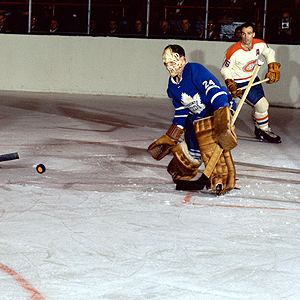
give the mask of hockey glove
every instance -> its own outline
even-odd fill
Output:
[[[236,83],[235,83],[233,79],[227,79],[226,78],[225,83],[229,91],[233,98],[241,98],[242,94],[242,91],[237,89]]]
[[[173,124],[172,124],[168,130],[165,134],[155,141],[148,147],[148,151],[154,159],[159,160],[160,160],[171,152],[172,147],[176,145],[178,142],[184,130],[180,128]]]
[[[268,64],[268,72],[266,74],[265,78],[266,78],[270,79],[266,82],[269,84],[275,83],[279,81],[280,79],[280,70],[281,64],[276,62],[273,62]]]

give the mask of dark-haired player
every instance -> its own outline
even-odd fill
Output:
[[[254,26],[250,23],[246,23],[241,26],[242,33],[241,40],[229,47],[226,53],[224,63],[221,69],[221,73],[229,90],[233,97],[241,97],[242,93],[239,89],[243,86],[247,85],[252,75],[258,59],[264,57],[268,65],[268,71],[266,75],[269,84],[276,83],[280,78],[280,63],[276,62],[275,55],[275,51],[266,44],[263,40],[255,38]],[[270,143],[281,143],[281,137],[272,132],[272,131],[269,125],[269,116],[268,112],[269,108],[269,103],[265,96],[263,88],[261,84],[251,87],[249,94],[247,96],[247,103],[254,107],[255,130],[255,134],[257,138]],[[259,81],[258,76],[255,81]]]

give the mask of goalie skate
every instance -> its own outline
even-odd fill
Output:
[[[271,128],[269,128],[266,130],[262,130],[255,126],[255,134],[256,138],[265,142],[274,143],[281,143],[281,139],[280,136],[277,135],[271,131]]]

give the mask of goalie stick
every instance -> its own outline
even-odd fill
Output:
[[[19,156],[17,152],[13,152],[15,153],[9,153],[0,155],[0,162],[5,161],[13,160],[18,159],[19,159]]]
[[[206,186],[213,171],[223,151],[223,149],[217,144],[215,149],[213,153],[200,178],[194,181],[179,180],[176,185],[176,190],[203,190],[205,186]],[[237,108],[231,120],[231,124],[234,125],[235,122],[243,105],[256,77],[263,62],[258,60],[256,65],[255,65],[253,74],[247,86],[246,87],[242,97],[238,104]],[[222,187],[218,186],[216,188],[216,192],[218,195],[221,191]]]

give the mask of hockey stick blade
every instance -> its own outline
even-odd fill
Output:
[[[208,182],[209,178],[204,174],[202,174],[200,178],[194,181],[179,180],[176,184],[176,190],[188,191],[197,190],[203,190],[206,185]]]
[[[19,156],[17,152],[13,152],[15,153],[9,153],[0,155],[0,162],[5,161],[13,160],[18,159],[19,159]]]

